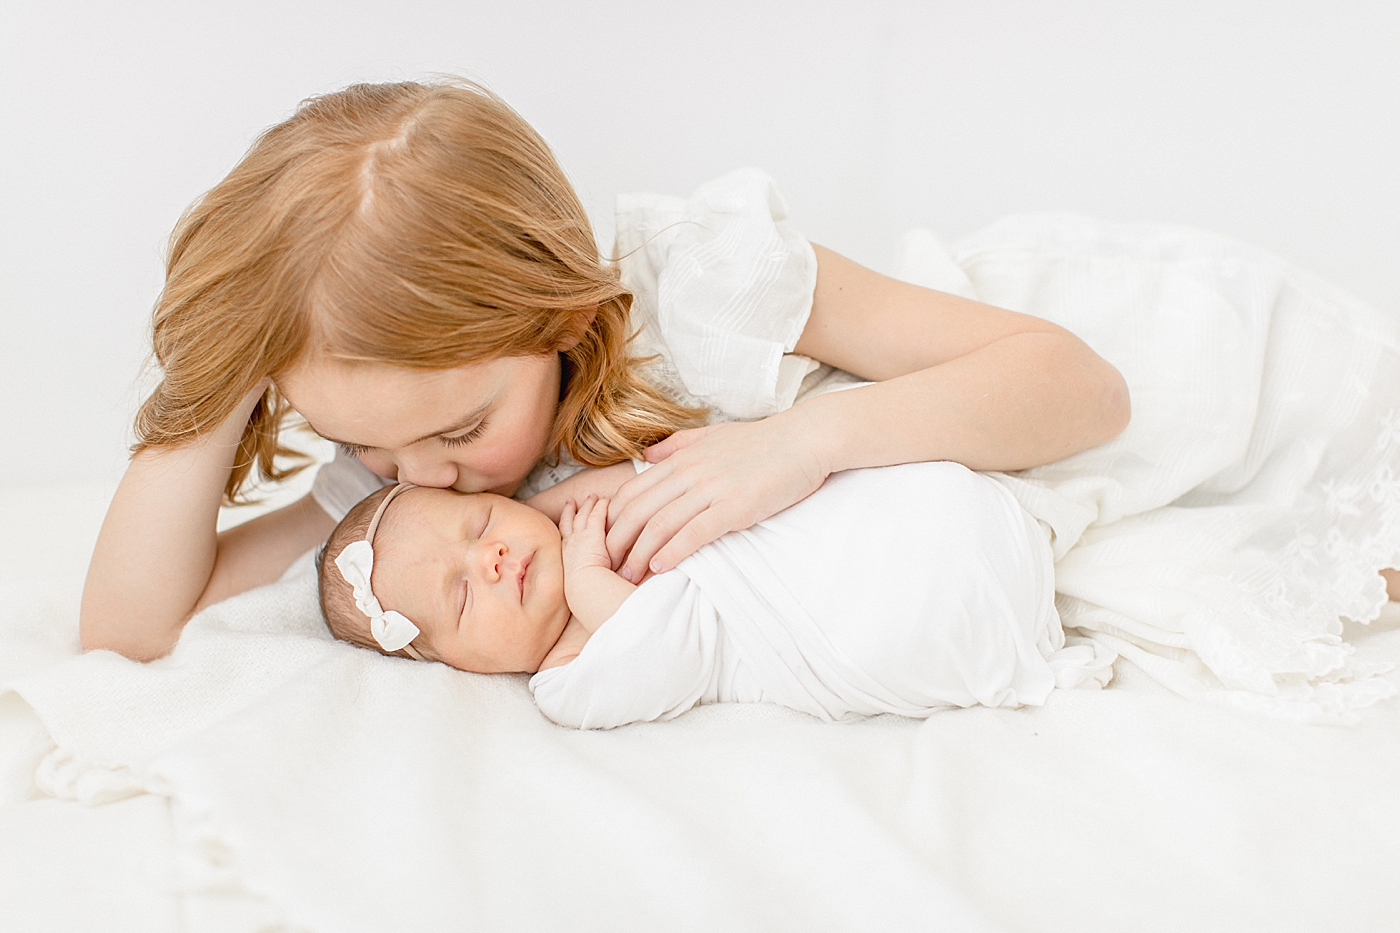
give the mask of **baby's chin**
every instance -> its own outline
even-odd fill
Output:
[[[528,673],[537,673],[550,653],[555,647],[566,629],[570,616],[570,612],[561,592],[554,617],[554,624],[551,628],[550,636],[544,639],[543,650],[539,652],[537,658]]]

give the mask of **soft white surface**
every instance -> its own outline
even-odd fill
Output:
[[[301,918],[309,929],[459,929],[466,917],[493,929],[537,929],[568,914],[567,929],[925,929],[959,898],[1004,931],[1377,930],[1393,927],[1394,866],[1400,862],[1400,706],[1393,699],[1363,711],[1354,727],[1309,726],[1181,700],[1121,661],[1108,690],[1053,692],[1043,709],[952,711],[921,722],[893,717],[835,726],[769,706],[707,706],[668,723],[581,734],[549,725],[533,707],[523,678],[483,678],[373,655],[311,636],[279,636],[313,663],[298,669],[290,651],[266,651],[253,634],[220,629],[212,616],[172,661],[145,669],[104,654],[74,658],[73,577],[57,570],[81,565],[100,516],[101,499],[58,487],[7,492],[3,566],[50,572],[48,594],[18,605],[19,580],[4,576],[0,634],[5,683],[28,671],[30,683],[77,684],[98,714],[54,720],[66,749],[108,755],[123,752],[116,738],[141,734],[141,747],[126,746],[131,773],[69,766],[68,779],[89,772],[87,790],[111,793],[148,781],[173,798],[170,808],[144,795],[90,808],[71,800],[5,798],[0,854],[4,864],[0,927],[19,929],[178,929],[205,931],[258,931],[273,917]],[[1393,604],[1371,628],[1348,627],[1362,661],[1400,661],[1400,613]],[[0,761],[36,760],[50,743],[14,725],[28,714],[13,696],[0,703]],[[173,684],[220,693],[228,718],[127,702]],[[260,613],[310,612],[304,595],[254,592],[220,611],[256,627]],[[450,876],[421,860],[430,851],[468,868]],[[58,517],[72,533],[45,536]]]
[[[1114,654],[1085,643],[1067,648],[1055,607],[1052,556],[1045,532],[998,482],[951,462],[908,464],[834,474],[817,492],[781,513],[705,546],[672,571],[643,582],[589,640],[574,661],[537,673],[528,684],[542,712],[557,723],[578,728],[611,728],[631,722],[673,719],[698,704],[768,701],[833,722],[890,713],[923,719],[949,707],[1041,705],[1054,687],[1107,684]]]

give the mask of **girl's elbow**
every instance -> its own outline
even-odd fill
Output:
[[[1099,415],[1098,419],[1103,435],[1099,443],[1105,443],[1121,434],[1127,427],[1131,419],[1131,400],[1128,385],[1119,371],[1110,364],[1104,362],[1104,373],[1101,387],[1098,393],[1099,405]]]
[[[79,644],[82,652],[101,650],[112,651],[133,661],[144,662],[155,660],[168,654],[178,639],[179,632],[140,632],[135,626],[125,627],[98,624],[93,614],[80,611],[79,624]]]

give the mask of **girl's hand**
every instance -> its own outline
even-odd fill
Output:
[[[817,425],[799,406],[759,422],[721,424],[680,432],[646,451],[647,460],[657,464],[624,484],[611,502],[607,549],[622,578],[639,582],[647,571],[661,573],[671,569],[702,546],[731,531],[745,529],[812,494],[830,473],[821,452],[826,446]]]
[[[612,565],[605,543],[605,526],[609,500],[589,494],[580,507],[571,499],[564,506],[559,523],[562,539],[562,551],[566,580],[571,575],[590,567],[600,567],[611,572]]]

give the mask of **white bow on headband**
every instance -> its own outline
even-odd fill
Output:
[[[402,492],[415,487],[408,483],[400,483],[386,495],[379,505],[366,531],[366,537],[345,547],[334,561],[342,576],[351,586],[356,607],[370,619],[371,634],[385,651],[405,650],[417,660],[423,658],[410,644],[420,633],[418,627],[405,616],[395,611],[385,611],[372,590],[371,583],[374,559],[372,542],[379,523],[389,503]]]
[[[371,634],[385,651],[397,651],[408,645],[421,632],[407,617],[395,611],[385,611],[371,589],[371,580],[374,558],[373,548],[369,540],[359,540],[344,548],[334,561],[346,581],[352,586],[355,604],[370,620]]]

